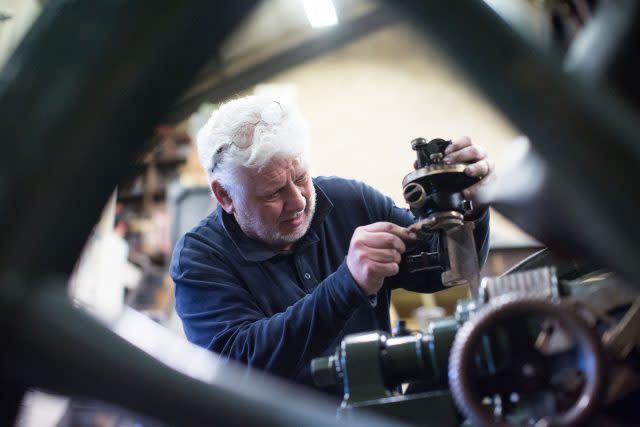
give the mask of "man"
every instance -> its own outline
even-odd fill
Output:
[[[222,355],[304,384],[312,384],[309,367],[312,358],[332,353],[345,335],[370,330],[390,330],[389,310],[391,289],[401,287],[428,293],[443,289],[439,273],[426,272],[410,277],[400,268],[402,255],[416,237],[405,228],[416,220],[408,211],[394,206],[391,200],[363,183],[334,177],[310,178],[308,132],[304,120],[295,108],[263,97],[247,97],[223,104],[197,135],[199,157],[219,207],[176,244],[170,270],[176,289],[176,307],[189,340]],[[469,162],[466,173],[471,176],[485,176],[491,173],[491,166],[483,150],[462,137],[447,150],[445,162]],[[481,263],[485,260],[488,249],[488,214],[485,210],[477,215],[475,237]],[[476,189],[471,187],[466,195],[471,196]]]

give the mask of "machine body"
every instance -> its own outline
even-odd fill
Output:
[[[394,337],[385,332],[377,331],[347,336],[333,356],[312,360],[312,372],[318,386],[342,385],[344,394],[340,411],[342,417],[363,409],[373,410],[417,425],[450,426],[628,426],[637,425],[637,414],[618,410],[613,418],[611,408],[631,406],[640,398],[639,342],[640,294],[614,275],[601,270],[562,279],[554,266],[545,266],[500,277],[484,278],[478,297],[459,301],[455,315],[432,320],[427,331]],[[413,394],[403,394],[400,389],[401,384],[409,384]]]

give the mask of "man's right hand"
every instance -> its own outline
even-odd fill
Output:
[[[356,228],[352,237],[346,261],[349,271],[358,285],[366,295],[374,295],[379,291],[385,278],[398,273],[401,256],[406,250],[405,242],[416,240],[416,236],[406,228],[387,222],[378,222]]]

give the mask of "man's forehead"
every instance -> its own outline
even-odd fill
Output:
[[[271,177],[275,178],[281,175],[288,174],[292,172],[296,174],[306,172],[299,158],[273,158],[263,167],[259,169],[251,169],[250,174],[253,177],[264,179]]]

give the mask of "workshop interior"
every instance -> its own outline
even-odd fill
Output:
[[[640,233],[634,216],[640,209],[637,172],[640,165],[640,3],[634,0],[404,0],[124,1],[0,0],[0,124],[3,152],[0,156],[0,336],[0,425],[13,426],[511,426],[587,426],[628,427],[640,425]],[[323,394],[229,361],[187,341],[177,314],[168,265],[175,242],[216,206],[197,158],[194,135],[224,100],[251,94],[274,96],[297,104],[311,125],[312,176],[333,175],[365,181],[414,214],[417,237],[438,236],[433,252],[413,252],[403,259],[412,272],[437,270],[447,289],[429,295],[394,289],[391,310],[393,332],[375,331],[346,336],[332,355],[313,359],[311,369],[317,387],[337,387],[343,396],[338,403]],[[442,163],[450,139],[465,134],[484,146],[496,161],[496,178],[471,202],[461,192],[476,181],[464,174],[464,165]],[[469,213],[474,202],[491,207],[490,254],[483,266],[477,257]]]

